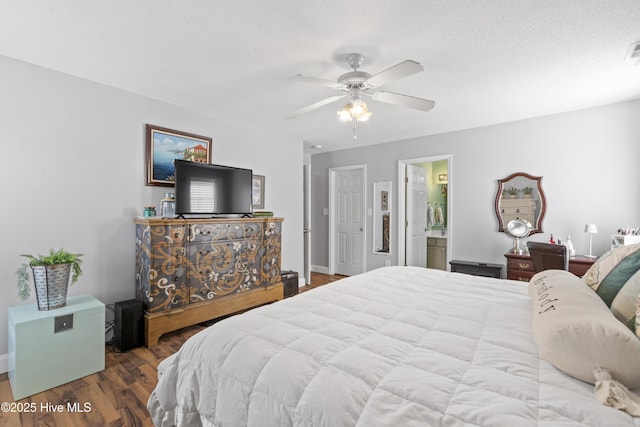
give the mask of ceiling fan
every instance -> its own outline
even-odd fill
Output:
[[[350,100],[338,114],[343,121],[353,121],[355,139],[355,129],[356,123],[365,121],[370,117],[371,113],[362,99],[363,95],[369,96],[374,100],[424,111],[430,111],[435,105],[434,101],[397,93],[377,90],[377,88],[394,81],[423,71],[423,67],[417,62],[410,60],[403,61],[379,73],[374,75],[358,70],[364,59],[364,55],[357,53],[347,54],[346,61],[353,70],[342,75],[335,81],[312,77],[304,76],[300,74],[290,77],[290,79],[308,83],[317,84],[339,90],[343,93],[319,101],[295,111],[287,116],[287,118],[294,118],[346,97]]]

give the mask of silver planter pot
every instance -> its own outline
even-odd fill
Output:
[[[50,310],[60,308],[66,305],[71,267],[70,263],[61,264],[42,266],[31,266],[33,272],[36,295],[39,310]]]

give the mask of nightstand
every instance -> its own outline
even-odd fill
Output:
[[[533,262],[528,254],[519,255],[511,253],[506,253],[505,256],[507,260],[507,279],[524,281],[528,282],[535,273]],[[568,270],[572,273],[579,277],[582,277],[596,260],[598,258],[592,258],[582,255],[577,255],[569,258],[569,265]]]
[[[18,400],[105,369],[105,305],[90,295],[81,295],[68,297],[66,306],[53,310],[39,311],[36,303],[8,308],[8,316],[9,378],[14,398]]]

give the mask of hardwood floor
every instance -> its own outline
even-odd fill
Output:
[[[16,410],[23,409],[19,412],[0,410],[0,427],[28,427],[45,426],[49,427],[140,426],[153,426],[145,405],[151,392],[157,384],[156,366],[164,359],[178,350],[188,338],[206,327],[202,325],[195,325],[162,336],[158,344],[149,348],[143,347],[121,353],[111,345],[107,345],[105,356],[105,370],[69,383],[14,402],[7,374],[0,374],[0,403],[6,402]],[[311,284],[300,288],[298,292],[304,292],[342,278],[345,276],[311,273]],[[74,406],[86,410],[82,412],[68,410]],[[55,411],[59,405],[63,405],[61,411]]]
[[[340,279],[347,277],[348,276],[336,275],[329,275],[318,273],[311,272],[311,283],[308,285],[299,288],[299,292],[304,292],[322,285],[327,284]]]

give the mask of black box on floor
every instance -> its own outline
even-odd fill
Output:
[[[298,273],[294,271],[281,271],[282,280],[284,287],[284,298],[296,295],[298,292]]]
[[[125,351],[134,348],[140,347],[144,345],[144,326],[143,307],[142,302],[134,299],[132,300],[122,301],[114,304],[115,318],[115,344],[121,351]]]

